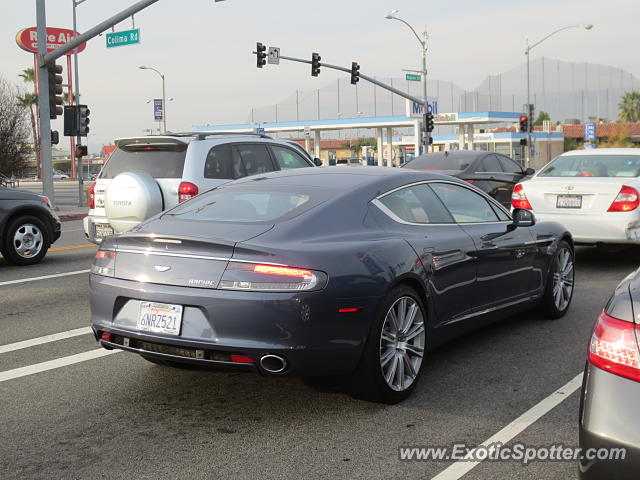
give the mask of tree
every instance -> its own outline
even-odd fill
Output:
[[[29,138],[29,129],[25,107],[16,100],[21,95],[17,87],[0,76],[0,172],[6,175],[12,175],[20,173],[26,166],[31,149]]]
[[[350,149],[353,154],[358,155],[362,148],[363,147],[372,147],[376,148],[377,144],[377,140],[374,138],[359,138],[355,141],[352,141],[343,143],[343,147]]]
[[[18,96],[18,101],[21,106],[29,108],[30,112],[34,149],[36,154],[37,166],[37,175],[39,179],[41,177],[40,144],[36,125],[38,116],[37,113],[38,97],[35,91],[35,76],[33,68],[26,68],[18,76],[23,79],[24,82],[33,84],[33,92],[25,92],[22,96]]]
[[[535,119],[534,124],[536,126],[542,126],[544,121],[551,121],[551,117],[548,113],[544,111],[540,111],[537,118]]]
[[[626,93],[621,97],[621,101],[619,104],[619,122],[640,122],[640,91],[631,91]]]

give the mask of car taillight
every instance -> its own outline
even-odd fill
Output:
[[[97,250],[94,261],[91,267],[91,273],[98,275],[113,277],[115,273],[115,268],[116,252],[112,250]]]
[[[523,184],[515,184],[512,194],[512,198],[511,202],[513,207],[518,208],[531,210],[532,207],[527,198],[524,192]]]
[[[238,262],[230,261],[218,285],[218,289],[253,291],[309,291],[323,288],[327,281],[327,275],[323,272],[308,269],[278,265]]]
[[[607,212],[626,212],[635,210],[640,205],[640,198],[637,190],[629,186],[623,185],[618,195],[609,208]]]
[[[93,182],[87,192],[87,202],[90,209],[94,209],[95,207],[95,188],[96,184],[97,183]]]
[[[640,329],[636,324],[609,316],[603,310],[598,318],[593,331],[589,346],[588,359],[591,364],[606,371],[636,381],[640,381],[640,350],[637,342],[636,335]]]
[[[190,182],[180,182],[178,190],[178,197],[179,203],[181,203],[197,195],[198,195],[199,191],[198,187],[194,184]]]

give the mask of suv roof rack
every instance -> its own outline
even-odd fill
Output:
[[[177,133],[169,132],[163,135],[169,136],[180,137],[195,137],[196,140],[203,140],[210,136],[253,136],[257,137],[262,138],[272,139],[273,137],[265,134],[252,132],[231,132],[219,131],[205,132],[197,131],[195,132],[181,132]]]

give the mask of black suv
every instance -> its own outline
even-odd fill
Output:
[[[58,217],[51,207],[49,201],[46,197],[30,192],[0,187],[0,251],[5,259],[10,263],[17,265],[31,265],[40,262],[46,254],[51,244],[59,238],[61,233],[61,225]]]

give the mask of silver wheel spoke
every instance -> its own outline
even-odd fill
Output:
[[[410,331],[406,333],[405,337],[405,341],[409,342],[411,340],[425,331],[424,325],[421,323],[413,326]]]
[[[421,347],[409,344],[406,345],[406,350],[407,352],[411,352],[415,356],[422,357],[425,350]]]
[[[414,368],[411,359],[407,353],[404,353],[402,357],[404,364],[406,367],[407,371],[407,375],[411,377],[411,379],[414,379],[417,375],[417,373]]]
[[[387,382],[390,386],[394,384],[393,380],[394,380],[397,368],[398,360],[398,359],[394,351],[394,355],[391,358],[393,359],[389,362],[389,366],[387,371],[385,375],[385,378]]]
[[[381,356],[381,366],[384,368],[393,357],[394,359],[395,353],[395,348],[388,348]]]
[[[412,325],[415,319],[418,309],[418,307],[416,303],[412,303],[409,307],[407,312],[405,316],[405,320],[401,333],[406,333],[408,330]]]

